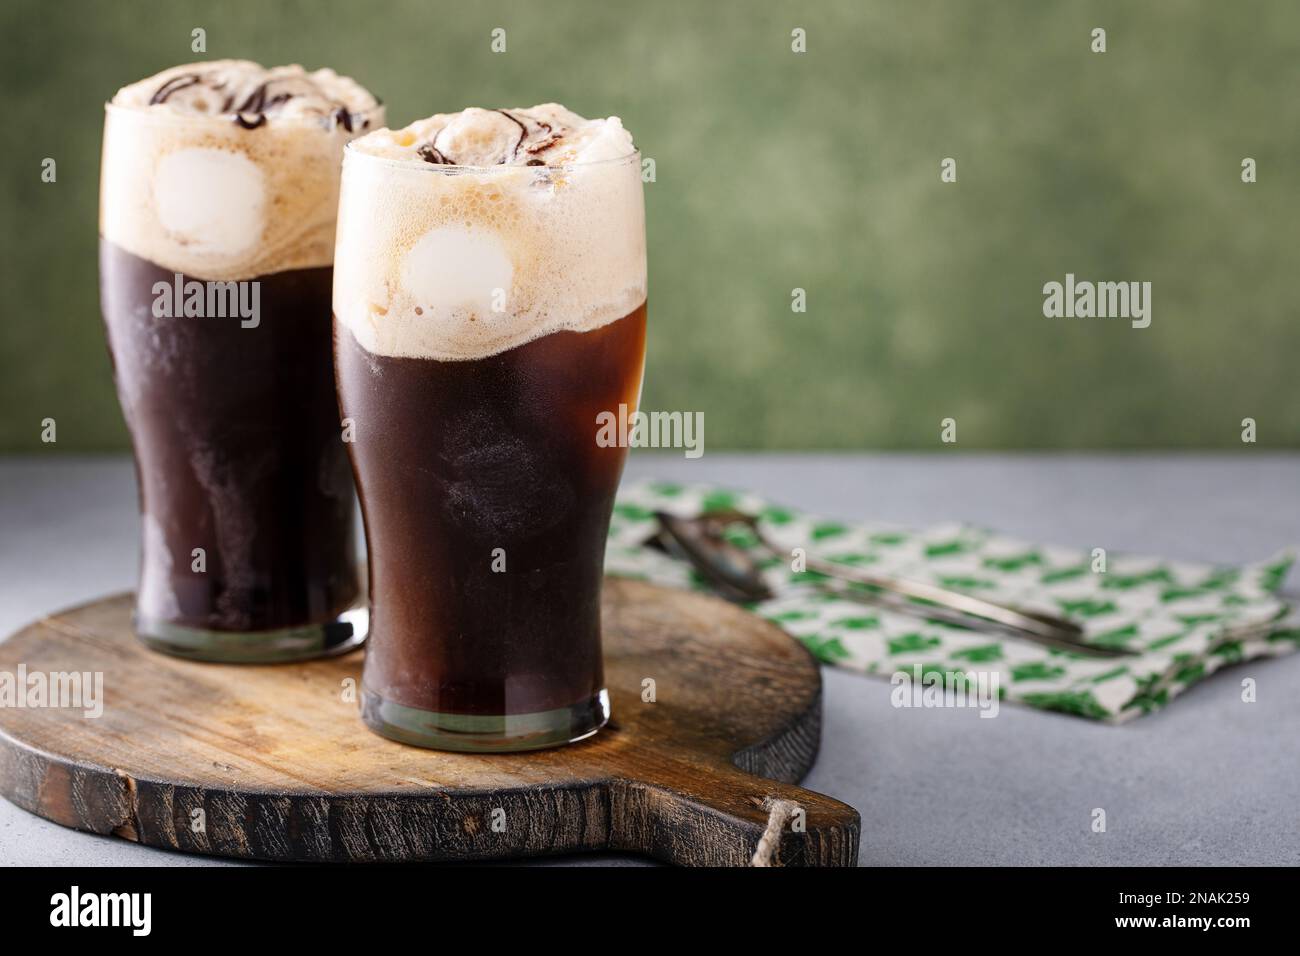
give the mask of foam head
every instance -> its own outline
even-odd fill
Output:
[[[553,103],[527,109],[497,110],[472,109],[429,117],[400,130],[379,130],[352,142],[345,154],[335,265],[334,309],[337,318],[367,350],[379,355],[456,360],[487,357],[558,330],[588,331],[629,314],[646,300],[646,266],[643,201],[639,157],[618,118],[587,120]]]
[[[220,60],[172,68],[121,89],[107,107],[101,180],[100,233],[106,240],[166,268],[207,279],[239,279],[291,269],[324,266],[331,263],[342,149],[349,140],[382,123],[384,111],[373,96],[354,81],[326,69],[308,73],[298,65],[268,69],[250,61]]]

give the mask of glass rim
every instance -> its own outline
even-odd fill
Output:
[[[545,170],[549,171],[576,170],[628,164],[641,158],[641,151],[634,147],[632,151],[621,156],[598,160],[552,164],[524,165],[501,163],[489,166],[453,164],[437,164],[418,159],[406,159],[381,156],[359,150],[354,139],[344,146],[344,162],[352,157],[397,168],[419,170],[445,175],[501,175],[523,171]]]
[[[175,125],[214,126],[222,124],[240,125],[232,120],[238,113],[222,113],[216,114],[188,113],[119,104],[109,100],[104,103],[105,116],[120,115],[130,115],[143,121],[156,122],[163,125]],[[268,115],[267,122],[247,130],[250,132],[264,125],[274,125],[283,128],[305,128],[316,127],[328,130],[320,117],[301,116],[272,120]],[[358,111],[349,111],[349,117],[369,120],[384,115],[386,107],[382,100],[377,100],[374,106]],[[374,130],[356,130],[352,135],[358,137]]]

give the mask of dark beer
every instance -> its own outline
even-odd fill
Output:
[[[360,595],[355,554],[353,484],[336,414],[329,337],[320,316],[330,308],[331,269],[292,270],[260,278],[263,319],[255,329],[229,319],[153,319],[154,286],[174,278],[155,264],[100,241],[101,296],[120,401],[133,438],[145,530],[136,610],[142,631],[161,643],[170,627],[246,634],[330,623],[354,605]],[[194,549],[201,549],[203,570],[196,573]]]
[[[362,717],[377,732],[407,742],[446,749],[519,750],[570,742],[596,731],[608,717],[600,639],[600,593],[607,530],[627,449],[597,442],[599,415],[638,403],[645,349],[643,213],[635,154],[600,169],[447,169],[458,158],[455,135],[431,136],[426,129],[380,133],[376,152],[401,137],[421,159],[393,166],[364,151],[366,138],[345,159],[336,281],[335,353],[341,410],[356,432],[349,446],[362,506],[370,564],[371,629],[362,688]],[[517,149],[544,126],[525,111],[511,111],[508,120],[526,133],[518,144],[504,134],[505,149]],[[491,129],[471,128],[467,143],[489,142]]]
[[[133,440],[143,529],[135,623],[140,637],[156,649],[198,659],[234,661],[288,660],[344,650],[365,638],[366,623],[355,551],[353,487],[336,408],[329,327],[333,225],[339,158],[350,133],[335,110],[361,109],[367,99],[336,103],[331,94],[354,96],[342,78],[285,68],[269,71],[239,60],[173,69],[122,91],[108,108],[101,203],[101,301],[119,399]]]
[[[597,446],[592,437],[598,412],[636,402],[644,357],[645,306],[591,333],[560,332],[486,359],[459,362],[371,356],[342,327],[336,341],[340,393],[345,397],[344,413],[360,424],[352,454],[368,530],[373,642],[367,658],[365,679],[370,719],[383,720],[384,702],[452,715],[519,715],[560,710],[595,698],[602,690],[599,597],[607,529],[625,456],[624,448]]]

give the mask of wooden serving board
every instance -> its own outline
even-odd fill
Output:
[[[176,659],[147,651],[130,633],[131,595],[120,595],[47,617],[0,644],[0,672],[103,672],[103,715],[87,719],[81,709],[0,708],[0,792],[18,806],[66,826],[184,852],[281,861],[422,861],[477,860],[595,850],[630,851],[685,865],[747,865],[769,824],[771,799],[794,801],[804,813],[779,829],[772,865],[855,865],[861,820],[850,806],[792,785],[812,766],[820,741],[820,673],[809,653],[780,629],[718,599],[611,577],[603,595],[606,665],[614,719],[590,741],[526,754],[472,755],[423,750],[379,738],[360,723],[355,700],[364,652],[298,665],[215,665]],[[655,702],[643,702],[643,680],[654,680]]]

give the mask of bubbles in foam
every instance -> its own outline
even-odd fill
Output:
[[[569,125],[553,124],[551,130],[589,129],[609,151],[620,134],[625,139],[616,158],[560,167],[527,165],[526,145],[515,160],[489,168],[450,167],[446,152],[474,141],[492,152],[500,143],[500,111],[475,110],[419,122],[402,131],[383,130],[354,142],[345,159],[335,269],[335,314],[366,350],[379,355],[457,360],[489,356],[558,330],[590,330],[633,312],[646,298],[643,200],[638,157],[618,120],[585,120],[558,107],[538,107],[518,113],[524,144],[546,132],[535,124],[539,115],[567,114]],[[435,129],[458,129],[455,136],[445,140]]]

